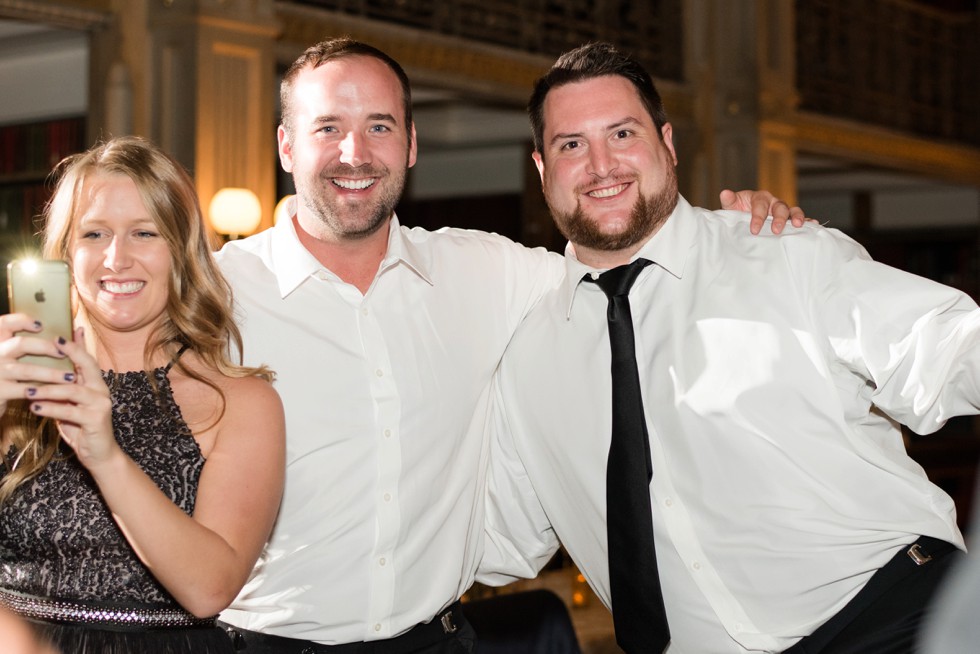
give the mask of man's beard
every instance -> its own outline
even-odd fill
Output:
[[[599,251],[616,251],[629,248],[645,240],[657,230],[674,210],[678,199],[678,183],[674,166],[668,166],[664,187],[661,191],[650,196],[639,195],[631,210],[628,223],[625,230],[615,233],[604,233],[597,222],[583,211],[580,201],[572,212],[564,212],[556,210],[548,198],[547,188],[545,188],[545,196],[557,227],[564,237],[577,246]]]
[[[346,239],[356,240],[373,234],[392,216],[403,192],[407,169],[392,173],[388,168],[375,169],[368,164],[357,168],[346,166],[338,166],[320,172],[311,179],[294,177],[298,195],[306,206],[331,233]],[[383,185],[382,192],[370,206],[362,202],[352,204],[337,201],[324,189],[333,183],[331,179],[335,177],[359,178],[376,176],[375,184]]]

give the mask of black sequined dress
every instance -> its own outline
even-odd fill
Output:
[[[63,452],[36,477],[23,485],[0,508],[0,603],[31,619],[38,631],[67,653],[122,654],[149,652],[165,654],[220,653],[233,651],[229,638],[211,622],[204,626],[183,610],[140,561],[114,521],[91,476],[63,444]],[[167,366],[152,371],[160,392],[155,394],[145,372],[102,373],[111,393],[113,427],[120,446],[183,511],[192,515],[204,459],[172,395]],[[0,469],[0,479],[14,462],[9,453]]]

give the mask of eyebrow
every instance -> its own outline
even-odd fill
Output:
[[[111,219],[105,217],[101,214],[92,215],[91,213],[87,212],[78,216],[76,222],[79,225],[102,225],[111,221]],[[156,225],[156,221],[151,216],[147,215],[135,219],[134,222],[139,225],[146,224]]]
[[[612,131],[627,125],[636,125],[640,124],[640,121],[630,116],[627,116],[614,123],[610,124],[605,127],[605,131]],[[570,133],[559,133],[553,136],[548,144],[553,145],[559,141],[572,138],[580,138],[584,134],[581,132],[574,132]]]
[[[397,125],[399,123],[392,114],[386,113],[373,113],[368,116],[368,120],[373,121],[378,121],[389,122]],[[326,123],[338,122],[342,120],[341,116],[334,114],[330,114],[317,117],[311,121],[313,125],[320,125]]]

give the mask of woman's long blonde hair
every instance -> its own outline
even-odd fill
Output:
[[[192,180],[182,167],[150,142],[138,137],[120,137],[97,145],[84,153],[68,157],[55,168],[56,187],[44,213],[43,258],[71,261],[70,251],[77,214],[85,182],[95,175],[122,174],[133,180],[144,204],[171,253],[171,272],[167,302],[163,318],[151,334],[144,348],[144,369],[149,372],[161,354],[173,356],[180,347],[188,346],[207,368],[228,377],[258,376],[271,381],[272,373],[265,367],[248,367],[231,362],[232,347],[240,360],[242,351],[241,335],[234,321],[231,289],[216,266],[212,253],[215,237],[203,219]],[[0,483],[0,503],[7,499],[18,486],[38,474],[57,453],[60,438],[51,421],[39,419],[28,410],[25,402],[10,402],[0,422],[0,426],[15,450],[15,464]],[[218,421],[224,413],[224,396],[216,384],[178,360],[175,365],[181,372],[214,388],[222,398]],[[76,313],[86,309],[76,301]]]

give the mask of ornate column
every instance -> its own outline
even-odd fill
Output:
[[[274,43],[278,31],[273,0],[199,0],[197,19],[195,177],[202,206],[205,210],[213,195],[223,186],[244,187],[256,192],[262,207],[262,228],[271,225],[275,203],[275,167],[277,163],[275,140],[277,94]],[[178,78],[182,72],[176,69],[171,72]]]
[[[717,206],[719,189],[765,188],[791,203],[796,197],[795,135],[792,116],[797,100],[794,84],[794,41],[793,4],[779,0],[731,0],[722,3],[711,0],[693,0],[685,4],[685,74],[694,98],[693,114],[695,124],[690,131],[699,134],[696,143],[682,144],[679,155],[692,158],[687,170],[691,178],[685,189],[693,203],[711,207]]]
[[[127,80],[131,102],[127,116],[133,133],[144,135],[160,145],[193,172],[203,211],[219,188],[230,186],[249,188],[259,196],[263,215],[262,227],[270,225],[275,204],[275,138],[277,95],[274,47],[278,31],[274,0],[112,0],[116,23],[99,46],[105,80],[97,83],[106,89],[110,70],[114,81]],[[115,107],[116,114],[125,107]]]
[[[792,205],[797,202],[797,136],[795,115],[799,102],[799,95],[796,89],[796,28],[794,3],[781,0],[758,0],[756,4],[758,31],[757,36],[759,83],[759,121],[758,188],[768,189]]]

